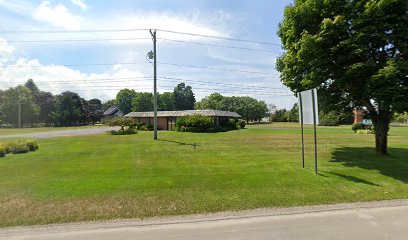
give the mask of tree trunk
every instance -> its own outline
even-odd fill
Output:
[[[373,116],[372,119],[374,127],[375,133],[375,137],[376,153],[380,155],[385,155],[388,153],[387,148],[389,126],[391,113],[387,112],[385,113],[380,111],[380,112],[377,116]]]

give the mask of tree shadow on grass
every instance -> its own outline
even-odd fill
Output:
[[[177,141],[167,140],[161,139],[159,139],[157,140],[166,142],[175,143],[181,145],[186,145],[191,146],[195,149],[198,145],[198,143],[186,143]]]
[[[347,147],[336,149],[332,154],[332,162],[338,162],[342,163],[345,167],[358,167],[364,169],[372,170],[376,170],[380,173],[384,175],[406,183],[408,183],[408,149],[398,148],[389,148],[389,155],[385,156],[381,156],[376,154],[373,148],[355,148]],[[348,179],[352,181],[354,177],[348,176],[340,176],[340,174],[334,173],[330,173]],[[366,181],[361,179],[354,179],[356,182],[361,181]]]
[[[381,186],[379,185],[374,183],[363,179],[352,176],[341,174],[333,172],[325,172],[329,174],[330,174],[343,178],[343,179],[357,183],[361,183],[374,186]]]

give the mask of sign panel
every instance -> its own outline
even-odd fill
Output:
[[[298,93],[299,115],[299,121],[302,125],[302,118],[303,120],[303,124],[314,124],[313,113],[313,103],[315,107],[315,115],[316,125],[320,124],[319,123],[318,112],[317,91],[316,89],[312,89],[310,90],[309,90]]]

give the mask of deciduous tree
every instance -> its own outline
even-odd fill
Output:
[[[408,110],[408,2],[404,0],[295,0],[294,4],[287,7],[284,13],[284,20],[280,23],[278,32],[286,52],[277,60],[277,70],[281,72],[281,78],[283,83],[295,92],[315,88],[339,102],[352,103],[358,106],[365,106],[370,113],[375,130],[376,153],[381,154],[387,154],[387,135],[391,118],[394,112],[402,112]]]

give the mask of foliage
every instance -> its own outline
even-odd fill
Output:
[[[240,126],[241,129],[244,129],[246,125],[246,122],[242,120],[239,120],[238,122]]]
[[[51,92],[46,92],[42,91],[38,91],[33,93],[34,101],[38,106],[40,108],[38,120],[43,123],[48,124],[52,123],[52,112],[55,111],[55,99]]]
[[[66,91],[56,96],[56,100],[55,109],[52,114],[53,121],[56,125],[61,126],[69,126],[80,125],[81,121],[85,118],[83,116],[84,110],[83,105],[84,103],[78,94],[73,92]]]
[[[154,101],[153,95],[152,93],[144,92],[138,92],[132,100],[132,111],[137,112],[141,112],[152,111],[154,110],[154,106],[153,99]]]
[[[87,112],[86,119],[87,123],[89,120],[93,125],[97,122],[101,121],[101,120],[103,116],[103,109],[102,102],[98,99],[92,99],[88,101],[87,102],[87,108],[86,112]]]
[[[195,96],[192,90],[191,86],[186,86],[185,83],[180,83],[175,87],[173,92],[174,96],[175,110],[193,110],[196,100],[195,101]]]
[[[36,140],[27,140],[23,141],[17,141],[9,142],[5,144],[5,152],[8,154],[12,153],[13,154],[28,153],[26,152],[34,151],[38,150],[39,146]]]
[[[0,144],[0,158],[3,157],[5,157],[7,152],[6,151],[7,148],[6,145],[2,144]]]
[[[352,129],[355,133],[356,132],[359,130],[363,130],[364,129],[364,125],[361,123],[356,123],[352,124]]]
[[[240,127],[239,123],[235,120],[230,118],[231,119],[229,119],[220,125],[222,126],[222,127],[225,131],[236,130],[240,128]],[[238,127],[239,125],[239,128]]]
[[[18,126],[18,116],[19,102],[21,102],[21,116],[22,124],[31,124],[37,121],[38,116],[40,110],[38,106],[34,103],[32,93],[27,87],[22,86],[18,86],[14,88],[10,88],[4,91],[3,96],[1,109],[5,115],[4,118],[5,122],[13,124],[14,126]]]
[[[29,150],[30,151],[35,151],[39,149],[39,146],[36,140],[27,140],[26,139],[25,144]]]
[[[395,113],[393,117],[393,118],[396,122],[403,123],[408,123],[408,112],[403,112],[405,113]]]
[[[17,141],[15,142],[7,143],[7,153],[18,154],[22,153],[26,153],[30,151],[29,147],[24,143],[26,142],[21,141]]]
[[[287,122],[287,110],[285,109],[278,109],[280,110],[275,110],[275,112],[276,113],[272,114],[271,118],[272,122]]]
[[[122,135],[137,134],[137,128],[138,124],[135,119],[131,118],[119,117],[118,118],[112,119],[112,120],[108,122],[108,126],[114,127],[115,126],[119,126],[120,128],[120,130],[116,131],[117,130],[113,130],[109,132],[112,135]]]
[[[320,112],[319,117],[319,125],[324,126],[337,126],[341,124],[340,119],[340,117],[336,112],[332,111],[333,112],[326,113]]]
[[[218,93],[214,93],[209,96],[204,98],[200,102],[196,102],[195,109],[214,109],[219,110],[236,112],[244,118],[249,122],[251,120],[256,121],[260,121],[264,117],[268,116],[268,109],[267,104],[263,101],[259,101],[255,99],[248,96],[240,97],[233,96],[231,97],[222,96],[222,95]]]
[[[174,93],[172,92],[165,92],[162,94],[158,94],[158,110],[161,111],[171,111],[175,110],[175,104]]]
[[[356,132],[356,134],[375,134],[374,130],[370,129],[358,129]]]
[[[376,134],[376,150],[378,154],[387,154],[387,133],[389,129],[389,123],[394,112],[408,111],[408,102],[406,97],[408,93],[408,37],[408,2],[404,0],[357,0],[353,1],[315,0],[300,0],[285,8],[284,19],[280,24],[278,34],[281,39],[286,52],[278,58],[276,67],[281,74],[282,82],[295,92],[318,87],[321,94],[327,99],[333,99],[332,103],[338,102],[343,106],[349,105],[362,106],[366,107],[371,114]]]
[[[126,88],[121,90],[120,90],[116,96],[116,106],[125,114],[131,112],[132,108],[132,103],[133,99],[137,96],[137,93],[133,90],[131,90]]]
[[[215,125],[213,120],[212,118],[208,116],[198,115],[187,115],[189,116],[184,116],[177,119],[176,124],[176,129],[177,131],[190,132],[210,132],[214,129]]]

